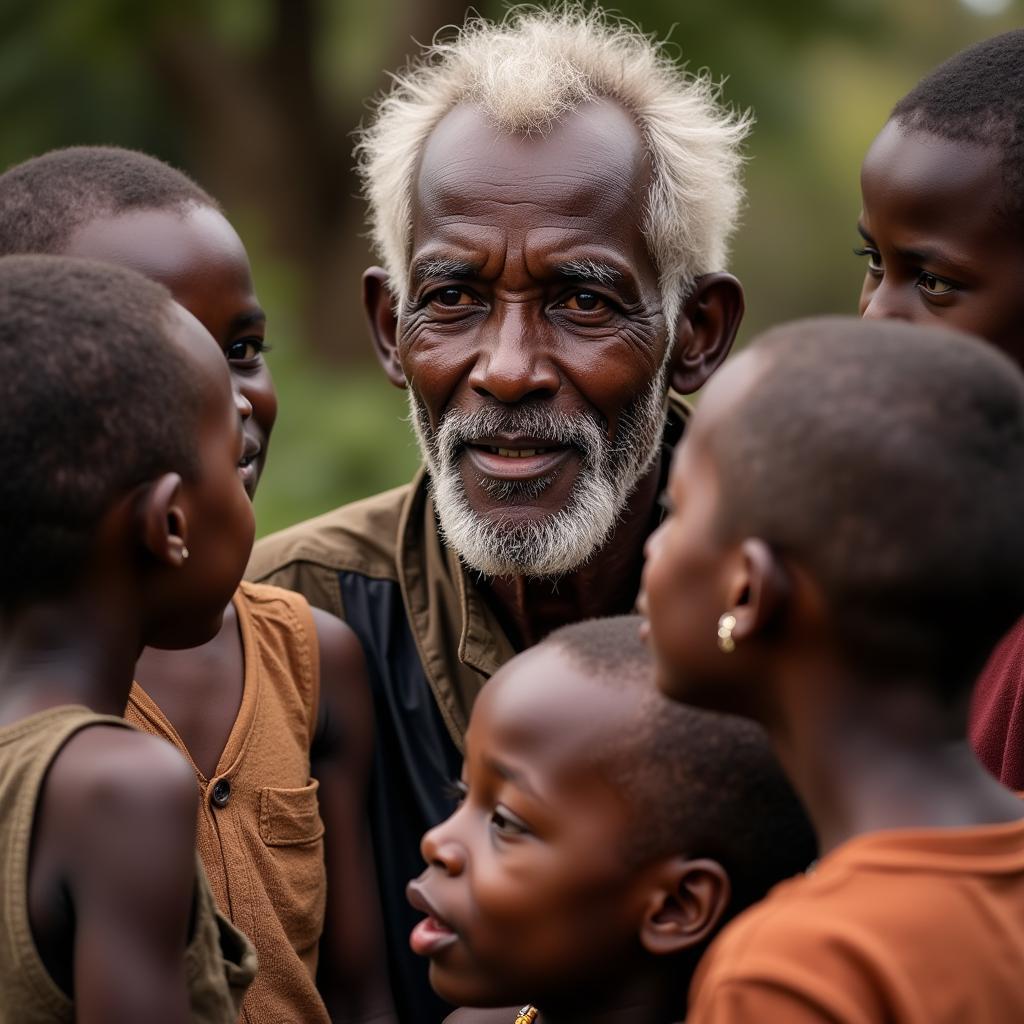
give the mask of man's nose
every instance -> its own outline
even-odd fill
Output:
[[[547,332],[544,327],[533,322],[528,303],[502,303],[495,311],[496,323],[485,327],[480,351],[469,378],[470,386],[479,394],[507,404],[513,404],[529,398],[550,397],[559,390],[560,376],[549,355]]]

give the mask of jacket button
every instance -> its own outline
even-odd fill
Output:
[[[222,778],[216,781],[212,789],[211,796],[211,803],[218,808],[223,808],[228,804],[231,793],[231,785],[228,779]]]

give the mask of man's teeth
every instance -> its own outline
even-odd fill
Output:
[[[521,449],[512,449],[490,446],[488,446],[488,450],[493,454],[497,454],[504,457],[513,458],[524,458],[548,452],[551,449],[545,448]]]

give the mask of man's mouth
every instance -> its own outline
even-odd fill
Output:
[[[575,453],[575,449],[567,445],[554,443],[548,439],[534,438],[515,439],[509,438],[480,438],[466,443],[463,450],[476,471],[481,477],[499,480],[524,481],[548,476],[557,471]]]
[[[508,458],[528,458],[540,454],[544,454],[555,449],[548,447],[541,447],[533,448],[515,449],[484,445],[479,447],[493,454]]]
[[[428,957],[435,956],[458,941],[458,934],[436,912],[431,902],[423,891],[418,878],[407,885],[407,898],[413,907],[426,913],[427,917],[419,922],[412,930],[409,941],[411,950],[418,955]]]

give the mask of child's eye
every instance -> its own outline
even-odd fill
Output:
[[[876,249],[866,246],[853,249],[854,254],[860,257],[867,257],[867,264],[869,272],[874,273],[881,273],[883,269],[880,253]]]
[[[930,295],[937,296],[947,295],[955,290],[955,286],[945,280],[934,275],[922,272],[919,276],[918,281],[918,286],[925,292]]]
[[[269,351],[270,347],[263,338],[256,336],[251,336],[232,342],[225,351],[226,357],[230,362],[244,362],[256,360],[261,354]]]
[[[460,780],[450,780],[444,787],[444,796],[453,802],[457,807],[461,805],[468,795],[469,789],[466,783]]]
[[[528,826],[499,804],[493,811],[491,817],[491,823],[496,833],[507,838],[530,834]]]

